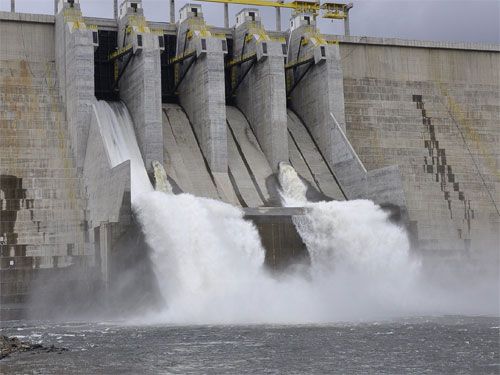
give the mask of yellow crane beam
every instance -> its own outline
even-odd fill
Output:
[[[319,2],[303,1],[295,1],[288,3],[284,3],[266,0],[201,0],[199,1],[208,2],[230,4],[246,5],[255,6],[263,6],[279,8],[284,8],[296,10],[301,11],[313,11],[317,12],[320,8]]]
[[[351,6],[349,4],[329,2],[320,3],[319,1],[297,0],[288,3],[268,0],[199,0],[205,2],[231,4],[254,6],[259,6],[291,9],[297,12],[310,12],[317,15],[322,9],[323,13],[321,17],[329,19],[336,19],[343,20],[347,18],[347,12]]]

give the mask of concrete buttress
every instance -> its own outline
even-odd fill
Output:
[[[184,78],[179,82],[178,91],[179,99],[192,124],[202,151],[212,172],[217,173],[227,173],[227,136],[224,77],[224,52],[225,39],[216,38],[207,28],[199,5],[188,4],[181,9],[181,18],[177,25],[177,56],[194,52],[194,56],[178,64],[179,79]]]
[[[119,81],[120,97],[126,105],[133,119],[138,143],[147,169],[151,170],[151,161],[156,160],[163,163],[161,80],[160,50],[158,36],[151,31],[144,16],[141,2],[136,0],[133,4],[125,2],[119,10],[118,25],[118,48],[131,46],[132,54],[123,58],[120,68],[123,73]]]
[[[284,66],[284,50],[285,40],[272,40],[263,29],[257,9],[243,9],[237,16],[236,26],[233,32],[233,49],[234,63],[231,74],[232,95],[236,98],[237,105],[245,115],[253,129],[259,143],[273,170],[277,170],[279,161],[288,161],[287,122],[285,75]],[[240,64],[235,63],[245,58],[254,55],[253,59]]]
[[[75,159],[80,174],[83,166],[90,123],[91,106],[94,100],[94,47],[92,31],[85,23],[78,3],[71,3],[62,1],[55,17],[55,43],[56,67],[61,97],[65,106],[72,151]]]

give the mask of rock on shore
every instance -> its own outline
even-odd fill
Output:
[[[41,344],[33,344],[28,342],[24,342],[20,340],[16,337],[11,337],[0,335],[0,360],[8,356],[13,353],[18,352],[26,352],[30,351],[45,352],[52,352],[61,353],[69,349],[63,348],[58,348],[53,345],[49,346],[44,346]]]

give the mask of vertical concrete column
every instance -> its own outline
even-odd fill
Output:
[[[119,10],[118,25],[118,48],[131,46],[133,53],[130,62],[126,64],[130,56],[124,57],[120,67],[123,74],[119,82],[120,97],[126,104],[134,123],[138,144],[148,171],[152,171],[151,162],[156,160],[163,164],[163,155],[161,79],[160,50],[158,36],[152,33],[143,14],[142,2],[137,0],[132,3],[124,2]]]
[[[15,12],[15,0],[11,0],[11,5],[10,9],[11,7],[11,12]]]
[[[225,98],[224,63],[224,49],[225,41],[213,36],[206,26],[201,11],[201,6],[193,4],[187,4],[181,10],[181,17],[178,24],[177,45],[177,56],[181,56],[191,52],[195,53],[193,57],[188,58],[178,65],[180,81],[178,88],[179,99],[192,124],[202,151],[208,163],[212,173],[227,173],[227,132]]]
[[[343,92],[343,76],[338,45],[327,44],[318,32],[311,14],[299,14],[292,18],[289,40],[288,57],[288,65],[309,59],[313,59],[310,63],[301,65],[295,69],[288,70],[289,94],[291,107],[301,118],[309,129],[329,163],[333,162],[333,132],[336,126],[329,113],[333,113],[343,131],[345,132],[344,93]]]
[[[276,9],[276,31],[281,31],[281,9],[282,8],[278,7]]]
[[[353,5],[354,4],[350,3],[346,5],[345,12],[344,27],[345,35],[348,36],[350,35],[350,29],[349,16],[349,12]]]
[[[175,0],[170,0],[170,23],[175,23]]]
[[[104,287],[106,290],[109,286],[110,274],[110,264],[111,240],[112,240],[111,225],[108,223],[102,223],[98,228],[98,236],[96,246],[99,252],[100,260],[101,279]]]
[[[232,68],[238,70],[238,80],[236,84],[240,83],[233,91],[237,105],[245,115],[254,131],[258,141],[273,170],[277,171],[279,162],[288,160],[287,116],[286,107],[286,92],[284,62],[284,49],[281,41],[271,40],[262,27],[258,9],[244,9],[238,13],[233,36],[234,61],[248,55],[255,54],[255,60],[241,64],[238,68]]]
[[[225,28],[229,28],[229,14],[228,5],[226,2],[224,5],[224,26]]]
[[[90,125],[91,107],[94,100],[94,47],[92,30],[88,29],[84,22],[78,1],[71,3],[64,1],[60,10],[56,17],[55,37],[56,55],[56,68],[61,96],[65,105],[71,145],[78,169],[81,171],[84,163],[87,139]]]
[[[113,0],[113,9],[114,19],[117,20],[118,18],[118,0]]]

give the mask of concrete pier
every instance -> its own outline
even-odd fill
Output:
[[[180,102],[187,114],[192,124],[204,155],[211,170],[216,173],[227,173],[227,146],[224,75],[224,40],[213,35],[206,25],[199,5],[187,4],[181,9],[177,35],[177,57],[193,52],[195,56],[183,61],[179,68],[179,77],[183,77],[178,87],[178,94]]]
[[[151,31],[144,16],[141,0],[133,3],[124,2],[119,9],[118,28],[118,48],[132,47],[132,54],[124,58],[120,65],[120,69],[123,73],[119,81],[120,98],[124,101],[133,119],[138,142],[147,170],[152,171],[151,162],[155,160],[163,163],[162,111],[161,106],[161,81],[157,78],[161,76],[160,59],[160,51],[158,35]],[[134,8],[130,4],[135,4]]]
[[[284,65],[284,50],[285,40],[274,40],[269,37],[263,28],[258,10],[245,8],[237,14],[236,25],[233,36],[233,60],[236,62],[254,54],[252,60],[233,66],[231,73],[233,79],[231,94],[235,96],[237,105],[245,115],[253,129],[259,143],[273,170],[277,170],[279,162],[288,160],[286,96]]]
[[[79,2],[70,3],[66,1],[62,1],[55,17],[55,58],[60,91],[65,106],[69,132],[71,140],[71,147],[78,167],[81,171],[85,157],[86,147],[90,121],[91,106],[94,99],[94,47],[93,32],[86,24],[82,16]]]
[[[263,245],[266,251],[265,260],[265,265],[270,269],[274,271],[285,271],[288,267],[299,264],[307,265],[310,261],[307,249],[296,229],[293,220],[299,218],[305,214],[305,209],[301,208],[295,208],[278,207],[274,208],[249,208],[244,210],[245,215],[245,219],[252,221],[257,228]]]

